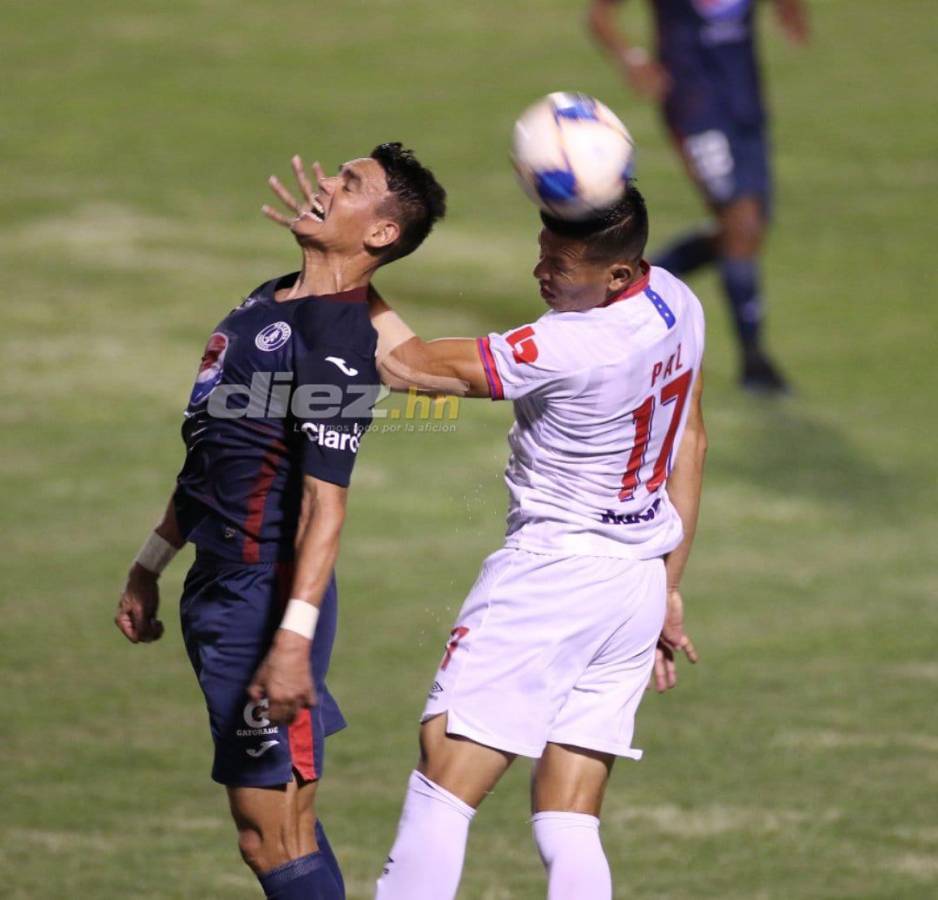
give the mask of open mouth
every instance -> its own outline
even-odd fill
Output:
[[[326,217],[326,212],[324,206],[318,199],[314,199],[311,208],[311,213],[319,222],[323,222]]]
[[[309,216],[317,222],[320,223],[324,222],[326,217],[326,212],[324,206],[318,199],[314,199],[312,203],[311,208],[305,215]]]

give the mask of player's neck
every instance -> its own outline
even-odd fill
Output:
[[[301,272],[294,285],[283,299],[288,300],[312,295],[319,296],[339,293],[367,286],[370,282],[375,266],[375,260],[370,257],[338,258],[331,254],[325,253],[313,248],[303,248],[303,262]]]

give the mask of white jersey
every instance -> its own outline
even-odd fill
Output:
[[[509,434],[511,454],[505,475],[510,494],[506,546],[541,553],[649,559],[667,554],[682,541],[682,521],[668,498],[666,482],[682,436],[704,349],[704,315],[699,301],[687,286],[663,269],[644,266],[645,276],[627,291],[604,306],[581,312],[547,312],[533,324],[478,340],[492,398],[513,400],[516,420]]]

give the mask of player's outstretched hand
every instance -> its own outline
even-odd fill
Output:
[[[159,602],[159,590],[156,576],[136,564],[129,571],[127,582],[120,598],[114,624],[131,643],[149,643],[162,637],[164,630],[163,624],[157,617]]]
[[[271,648],[255,674],[246,692],[256,704],[266,697],[268,701],[267,717],[275,724],[290,724],[301,709],[313,706],[316,700],[310,665],[310,641],[301,635],[287,629],[278,629]]]
[[[302,203],[285,187],[278,177],[273,175],[268,178],[268,185],[289,213],[285,215],[268,204],[262,206],[263,214],[276,223],[288,228],[301,216],[310,210],[314,201],[316,190],[308,174],[305,163],[298,154],[291,159],[291,166],[303,199]],[[318,183],[326,177],[318,161],[313,163],[313,172]]]
[[[661,694],[677,685],[676,657],[681,651],[692,664],[697,662],[699,657],[689,636],[684,632],[683,621],[683,601],[679,589],[668,589],[667,610],[665,620],[656,651],[653,677],[656,690]]]

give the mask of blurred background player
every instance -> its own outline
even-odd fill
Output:
[[[782,393],[789,389],[785,379],[765,351],[762,334],[764,317],[759,257],[771,211],[771,182],[768,139],[754,24],[755,0],[651,0],[657,36],[656,56],[633,44],[616,24],[616,9],[623,0],[591,0],[588,19],[591,31],[601,46],[611,54],[634,92],[662,104],[664,118],[687,169],[713,213],[716,222],[681,235],[652,261],[682,278],[702,267],[716,263],[730,308],[741,353],[740,385],[753,392]],[[804,44],[809,34],[803,0],[773,0],[781,25],[793,43]]]
[[[548,311],[529,325],[482,338],[423,341],[405,327],[388,341],[385,322],[395,316],[387,307],[373,320],[391,352],[381,363],[382,375],[394,388],[442,377],[463,381],[469,395],[514,401],[515,422],[509,434],[511,454],[505,476],[511,499],[504,547],[488,557],[457,618],[422,714],[419,767],[411,774],[396,837],[377,885],[376,900],[451,900],[458,891],[469,828],[477,808],[518,755],[535,759],[532,799],[534,840],[547,871],[550,900],[612,900],[612,878],[598,830],[604,793],[615,757],[641,758],[632,742],[635,716],[654,667],[656,687],[663,691],[675,684],[674,655],[681,650],[694,662],[697,654],[684,630],[680,583],[696,529],[706,440],[701,409],[704,318],[698,299],[680,280],[642,259],[649,230],[642,195],[633,186],[599,224],[575,225],[544,217],[535,276]]]
[[[187,456],[164,516],[133,561],[115,621],[128,640],[147,643],[162,637],[157,578],[185,540],[196,545],[196,559],[186,578],[181,613],[185,644],[206,700],[215,750],[212,778],[226,787],[242,855],[268,896],[277,900],[334,900],[344,897],[343,880],[314,808],[325,736],[345,726],[325,683],[336,628],[337,598],[334,573],[352,469],[376,394],[376,334],[371,324],[367,290],[374,270],[417,249],[445,209],[445,193],[428,170],[398,144],[382,144],[368,157],[346,162],[336,176],[326,177],[317,164],[318,191],[297,157],[293,167],[304,195],[300,203],[273,177],[269,183],[289,210],[287,217],[267,206],[264,214],[290,229],[302,252],[302,271],[266,281],[225,317],[208,340],[182,427]]]

